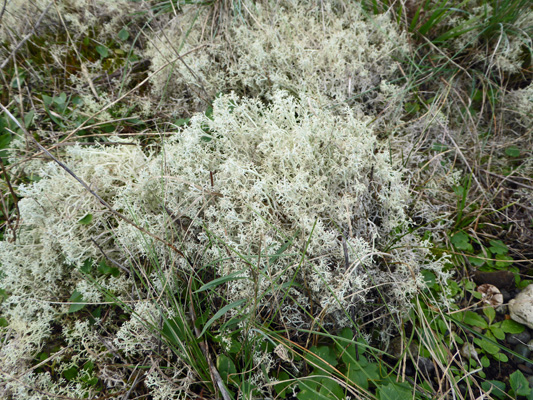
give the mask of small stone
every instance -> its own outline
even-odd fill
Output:
[[[517,345],[521,343],[523,344],[528,343],[529,345],[528,341],[530,341],[531,337],[531,336],[527,329],[523,331],[523,332],[515,334],[509,334],[507,337],[507,342],[511,345]]]
[[[533,371],[530,366],[523,364],[518,364],[517,366],[519,370],[528,375],[529,375],[533,374]]]
[[[528,358],[530,355],[531,354],[531,350],[528,345],[526,345],[521,343],[517,345],[516,345],[514,349],[514,351],[520,355],[525,358]]]

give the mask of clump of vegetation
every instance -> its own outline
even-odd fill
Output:
[[[524,0],[394,2],[366,0],[359,3],[299,1],[251,2],[165,0],[157,2],[7,1],[0,13],[1,95],[0,135],[1,185],[0,298],[0,398],[43,399],[58,397],[243,398],[327,399],[500,398],[531,398],[531,331],[507,313],[506,302],[531,283],[532,197],[531,5]]]

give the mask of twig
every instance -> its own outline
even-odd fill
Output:
[[[38,20],[34,26],[31,32],[24,37],[17,45],[13,50],[10,55],[6,58],[0,66],[0,69],[3,69],[8,63],[10,58],[16,54],[16,53],[28,39],[32,36],[51,6],[53,2],[50,2],[43,12],[41,14]],[[2,16],[5,9],[5,4],[4,2],[4,7],[2,11]],[[1,19],[1,14],[0,17]]]
[[[9,214],[7,208],[5,211],[6,222],[12,231],[13,233],[13,238],[9,240],[15,242],[16,238],[16,231],[18,227],[20,220],[20,213],[18,205],[18,199],[15,193],[8,175],[3,162],[0,157],[0,165],[10,192],[12,196],[17,215],[16,222],[14,227],[11,226]]]

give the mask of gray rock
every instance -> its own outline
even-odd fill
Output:
[[[528,330],[527,329],[523,331],[523,332],[515,334],[509,334],[507,337],[507,342],[511,345],[516,345],[521,344],[519,343],[525,344],[529,342],[531,338],[531,336]]]
[[[531,350],[528,345],[520,343],[521,344],[516,345],[514,349],[514,351],[520,355],[525,358],[529,358],[530,354],[531,354]]]
[[[533,329],[533,285],[531,284],[525,288],[513,299],[509,302],[508,306],[510,315],[513,320],[520,323],[525,325],[532,329]]]

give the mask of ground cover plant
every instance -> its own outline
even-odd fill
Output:
[[[524,0],[314,2],[310,1],[41,1],[5,1],[0,16],[1,91],[0,148],[2,175],[0,266],[0,397],[10,399],[103,398],[186,399],[190,398],[369,399],[533,398],[532,334],[526,311],[517,314],[530,285],[533,235],[533,171],[532,6]]]

